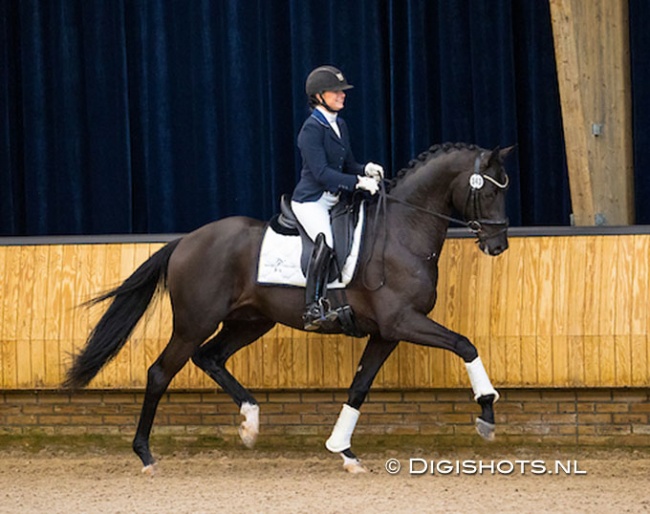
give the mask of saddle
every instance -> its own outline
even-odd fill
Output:
[[[334,206],[330,213],[332,232],[334,243],[335,260],[332,265],[331,277],[339,276],[353,248],[355,230],[359,221],[361,206],[361,201],[358,196],[353,196],[350,202],[341,201]],[[280,212],[270,222],[271,226],[276,232],[286,235],[300,235],[302,244],[302,250],[300,262],[302,271],[305,275],[314,246],[314,242],[307,234],[301,226],[291,208],[291,200],[289,195],[282,195],[280,203]]]

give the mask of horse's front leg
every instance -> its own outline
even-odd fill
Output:
[[[399,341],[392,341],[383,339],[377,335],[373,335],[369,339],[358,366],[357,371],[349,389],[347,403],[343,405],[341,412],[330,437],[326,442],[327,449],[334,453],[338,453],[342,456],[344,469],[351,473],[358,473],[366,471],[356,456],[351,450],[351,438],[360,414],[359,410],[365,399],[376,375],[383,364],[395,348]]]
[[[464,361],[475,399],[480,405],[482,410],[481,414],[476,420],[476,429],[479,435],[490,442],[495,439],[495,421],[493,404],[499,399],[499,394],[493,386],[489,378],[476,348],[465,336],[452,331],[433,321],[421,313],[412,312],[402,316],[400,322],[386,328],[386,332],[393,338],[426,346],[446,349],[461,357]]]

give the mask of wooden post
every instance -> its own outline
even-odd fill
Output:
[[[634,222],[632,126],[628,4],[627,0],[549,0],[550,4],[561,105],[574,221],[574,225],[628,225]]]

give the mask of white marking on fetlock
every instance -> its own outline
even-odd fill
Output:
[[[331,435],[326,442],[325,445],[328,450],[335,453],[341,452],[350,448],[351,444],[351,437],[361,412],[344,403],[342,409]]]
[[[239,413],[247,418],[242,422],[238,428],[239,435],[244,445],[249,448],[253,448],[259,434],[259,405],[243,402]]]
[[[475,397],[475,401],[482,396],[491,395],[495,396],[493,403],[497,402],[500,396],[496,390],[492,385],[480,357],[480,355],[470,363],[465,363],[466,368]]]
[[[155,463],[142,467],[141,473],[146,475],[151,478],[155,477],[156,471],[156,465]]]
[[[358,459],[354,458],[350,458],[341,453],[341,455],[344,461],[343,466],[344,470],[352,474],[356,474],[365,473],[368,471],[361,463]]]

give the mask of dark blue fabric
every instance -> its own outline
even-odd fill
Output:
[[[650,224],[650,159],[650,33],[648,29],[650,22],[650,3],[646,0],[629,0],[631,65],[632,92],[633,142],[636,220],[636,224]]]
[[[29,235],[186,232],[217,218],[235,214],[267,219],[278,210],[279,195],[293,191],[301,168],[295,137],[309,113],[303,87],[307,73],[320,64],[335,64],[356,87],[348,93],[344,114],[357,160],[381,162],[390,177],[431,144],[458,140],[488,147],[518,144],[518,152],[508,165],[512,183],[507,206],[513,225],[568,225],[570,204],[548,2],[533,0],[165,0],[0,0],[0,235]],[[648,162],[648,30],[650,6],[645,0],[630,0],[637,202],[637,220],[647,223],[650,217]]]
[[[300,151],[302,163],[301,177],[293,193],[292,200],[299,202],[316,201],[326,191],[335,194],[341,192],[353,192],[357,181],[357,175],[364,175],[364,167],[356,161],[352,152],[348,129],[344,119],[338,116],[337,121],[341,136],[336,135],[323,114],[316,109],[304,123],[298,136],[298,147]]]

